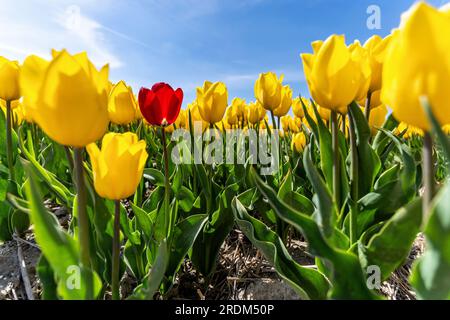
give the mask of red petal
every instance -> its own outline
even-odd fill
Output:
[[[145,88],[141,88],[139,95],[139,104],[141,112],[143,116],[150,124],[155,125],[161,125],[162,118],[161,117],[159,105],[160,104],[159,100],[152,90]]]
[[[179,114],[181,107],[183,99],[183,93],[182,89],[178,88],[174,93],[171,98],[167,117],[167,121],[171,124],[175,122]]]

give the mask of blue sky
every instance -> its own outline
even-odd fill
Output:
[[[374,34],[386,35],[399,24],[401,14],[415,2],[411,0],[250,0],[95,0],[2,0],[0,7],[0,55],[21,61],[31,52],[48,58],[51,48],[65,48],[74,53],[85,49],[98,66],[107,62],[111,64],[111,80],[116,81],[123,79],[137,90],[142,86],[149,86],[156,82],[165,81],[176,87],[182,87],[185,93],[184,106],[195,98],[195,88],[202,85],[204,80],[225,82],[229,90],[230,100],[236,95],[253,101],[253,85],[259,73],[269,71],[285,74],[285,83],[291,85],[296,94],[308,95],[299,53],[310,52],[310,42],[319,39],[324,39],[333,33],[346,34],[348,44],[357,38],[362,42]],[[369,30],[365,24],[369,15],[365,12],[369,5],[378,5],[381,10],[381,30]],[[430,2],[437,6],[443,5],[446,1],[436,0]]]

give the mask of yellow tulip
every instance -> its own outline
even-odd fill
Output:
[[[238,125],[239,122],[236,110],[231,106],[227,108],[225,118],[226,121],[225,122],[231,127]]]
[[[307,143],[306,135],[302,132],[298,132],[300,133],[296,133],[292,138],[291,147],[291,149],[296,151],[299,153],[303,152],[304,149]]]
[[[352,55],[352,57],[359,65],[358,69],[360,73],[359,85],[359,89],[356,95],[355,100],[361,100],[366,98],[369,91],[370,86],[372,77],[372,72],[369,57],[367,50],[362,47],[359,41],[355,41],[354,43],[349,46],[350,51]]]
[[[77,147],[83,147],[100,139],[106,131],[109,122],[108,111],[108,98],[107,91],[109,67],[105,66],[98,72],[85,53],[71,55],[64,50],[59,53],[49,62],[36,56],[29,56],[25,61],[21,71],[20,84],[24,99],[23,101],[26,111],[50,138],[63,145]]]
[[[370,105],[370,109],[372,110],[384,104],[382,102],[381,99],[381,90],[377,90],[371,94]],[[366,106],[366,98],[362,99],[357,103],[361,106],[364,107]]]
[[[224,83],[220,82],[212,83],[206,80],[202,88],[198,87],[197,90],[197,101],[200,114],[203,120],[210,124],[213,124],[221,121],[225,113],[225,111],[228,105],[228,92],[226,87]]]
[[[232,101],[231,106],[229,107],[233,108],[235,113],[238,118],[238,119],[243,120],[246,118],[246,102],[244,99],[238,98],[234,98]]]
[[[87,150],[91,160],[93,172],[94,184],[95,189],[100,196],[112,200],[118,200],[127,198],[134,194],[141,180],[143,172],[148,155],[146,151],[146,144],[144,140],[138,141],[138,136],[130,132],[122,134],[108,133],[103,137],[101,151],[95,143],[87,145]]]
[[[262,130],[267,129],[266,122],[267,124],[269,123],[269,119],[267,115],[267,113],[264,117],[264,118],[259,124],[259,128]],[[272,124],[271,126],[270,124],[269,127],[272,131],[273,127]]]
[[[11,101],[11,110],[13,110],[20,107],[21,105],[21,104],[20,100],[15,100]],[[6,110],[6,101],[2,99],[0,99],[0,107],[4,110]]]
[[[201,117],[197,101],[195,101],[190,104],[188,104],[186,112],[186,129],[189,129],[189,113],[191,116],[191,121],[195,128],[195,122],[201,122],[202,124],[202,129],[203,131],[207,129],[209,127],[209,123],[203,120],[203,118]]]
[[[257,101],[250,103],[247,109],[247,114],[248,112],[247,118],[249,122],[249,123],[254,125],[258,123],[259,122],[263,121],[266,116],[266,111],[258,101]]]
[[[108,111],[110,120],[114,123],[120,125],[126,125],[134,121],[137,117],[137,111],[139,108],[136,100],[131,88],[126,85],[124,81],[120,81],[113,87],[109,96],[108,107]]]
[[[409,125],[404,122],[400,122],[398,126],[394,131],[394,134],[399,135],[403,132],[403,138],[408,139],[410,139],[415,136],[424,136],[424,131],[419,128]]]
[[[177,118],[174,124],[178,128],[186,128],[187,126],[188,119],[187,118],[187,111],[183,109],[181,109]]]
[[[20,99],[19,77],[20,73],[20,69],[19,65],[17,61],[11,61],[5,58],[0,56],[0,99],[8,101],[12,101]]]
[[[288,131],[289,129],[289,122],[290,116],[284,116],[280,118],[280,120],[283,131]]]
[[[393,114],[398,120],[427,131],[431,128],[421,104],[419,97],[426,96],[430,103],[433,113],[441,124],[450,123],[450,92],[449,88],[450,76],[450,19],[443,13],[423,2],[419,2],[409,11],[407,17],[402,23],[401,28],[395,31],[385,59],[383,71],[383,85],[380,99],[387,105],[393,109]]]
[[[284,131],[289,132],[296,133],[300,131],[301,125],[301,120],[298,118],[295,119],[288,115],[286,116],[281,117],[281,121],[282,127]]]
[[[331,110],[329,109],[323,108],[320,106],[316,105],[318,112],[322,120],[327,121],[329,121],[331,116]],[[312,112],[314,111],[312,110],[311,110]]]
[[[378,128],[382,127],[384,123],[386,120],[386,118],[388,111],[385,105],[381,105],[378,107],[373,109],[371,113],[371,115],[369,119],[369,123],[371,130],[372,134],[375,135],[378,131],[377,127]]]
[[[445,134],[450,135],[450,124],[443,126],[442,129],[443,130]]]
[[[282,87],[282,89],[280,105],[275,109],[273,111],[274,116],[281,117],[286,115],[289,111],[292,105],[292,97],[293,93],[291,88],[287,85]]]
[[[282,74],[279,79],[273,72],[261,73],[255,83],[254,90],[255,97],[260,104],[267,110],[274,110],[279,107],[281,102],[282,96],[282,82],[284,77]]]
[[[188,128],[189,127],[188,123],[188,119],[187,110],[181,109],[178,116],[176,120],[173,124],[166,127],[165,126],[165,131],[171,133],[176,129],[184,128]]]
[[[388,47],[391,39],[390,35],[384,38],[384,39],[377,35],[374,35],[365,42],[364,47],[367,51],[370,63],[371,73],[371,79],[370,84],[369,91],[373,93],[374,92],[381,89],[382,85],[382,74],[383,64]]]
[[[20,125],[24,120],[28,122],[32,122],[26,117],[26,113],[25,115],[22,103],[18,100],[15,100],[11,102],[12,118],[12,123],[16,126]],[[4,114],[6,114],[6,101],[0,99],[0,106],[3,111]]]
[[[298,97],[294,99],[292,103],[292,107],[294,115],[299,118],[303,118],[305,116],[304,113],[303,106],[301,101],[303,101],[303,102],[307,108],[310,104],[310,101],[302,97]]]
[[[303,67],[308,86],[313,99],[322,107],[345,114],[348,106],[356,97],[360,88],[360,76],[361,78],[360,64],[353,58],[349,48],[346,46],[344,36],[332,35],[324,43],[318,42],[313,43],[314,54],[302,54]]]

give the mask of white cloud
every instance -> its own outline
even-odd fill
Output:
[[[84,14],[81,8],[86,1],[79,1],[80,6],[65,4],[66,1],[16,0],[2,3],[0,25],[0,55],[21,61],[29,54],[36,54],[48,58],[52,48],[59,49],[65,48],[72,52],[87,51],[93,62],[98,66],[110,63],[111,68],[121,67],[123,63],[110,47],[105,35],[105,28],[98,22]]]

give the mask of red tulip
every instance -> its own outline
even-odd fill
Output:
[[[158,83],[153,85],[152,89],[145,88],[141,88],[139,94],[139,104],[142,115],[150,124],[160,126],[167,126],[173,124],[176,120],[179,114],[183,98],[183,92],[181,87],[174,91],[172,87],[165,83]]]

